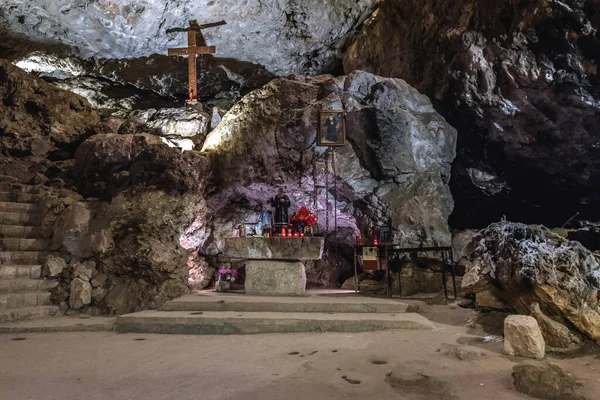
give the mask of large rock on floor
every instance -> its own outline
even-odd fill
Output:
[[[568,375],[558,366],[554,364],[545,363],[531,363],[521,364],[514,366],[512,375],[515,388],[520,392],[535,398],[547,400],[585,400],[585,397],[577,394],[578,384],[572,376]]]
[[[0,144],[2,151],[18,156],[29,155],[44,156],[50,152],[60,153],[64,151],[66,155],[71,156],[77,145],[87,137],[91,135],[94,127],[101,120],[99,115],[84,98],[73,93],[59,89],[37,78],[14,66],[10,62],[0,59],[0,99],[2,103],[0,110],[0,130],[2,137]]]
[[[504,353],[509,355],[523,357],[541,359],[545,358],[545,342],[536,320],[532,316],[514,315],[509,315],[504,322]]]
[[[599,47],[600,3],[593,1],[567,0],[561,1],[403,0],[380,2],[379,8],[346,51],[344,66],[345,72],[361,69],[383,76],[401,78],[436,101],[439,110],[460,132],[458,159],[455,164],[451,184],[457,205],[451,224],[455,229],[482,228],[506,215],[511,220],[560,226],[577,212],[582,219],[600,221],[600,159],[597,155],[598,126],[600,115],[597,104],[600,82],[597,78],[595,50]]]
[[[298,261],[294,262],[290,261],[280,261],[257,260],[253,261],[248,261],[246,265],[245,294],[249,295],[300,296],[305,294],[306,284],[306,276],[304,264]]]
[[[491,225],[477,234],[473,240],[474,251],[469,255],[470,269],[463,279],[462,287],[469,292],[482,292],[493,286],[498,295],[520,314],[530,315],[530,305],[537,302],[542,312],[549,317],[566,322],[593,340],[600,340],[600,309],[598,299],[600,291],[600,255],[593,253],[577,242],[570,241],[540,226],[529,226],[517,223],[503,222]]]

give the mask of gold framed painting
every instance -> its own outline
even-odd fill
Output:
[[[317,142],[319,146],[342,146],[346,144],[346,133],[345,110],[321,110],[319,117],[319,128],[317,131]]]

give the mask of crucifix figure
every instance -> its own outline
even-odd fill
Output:
[[[188,56],[189,90],[188,88],[190,100],[194,100],[197,99],[197,75],[196,56],[204,54],[212,54],[216,53],[216,46],[206,46],[202,37],[200,46],[198,46],[197,38],[203,28],[204,29],[224,25],[227,23],[223,21],[203,25],[199,25],[197,21],[191,20],[188,28],[175,28],[167,30],[167,34],[178,32],[188,32],[188,47],[184,48],[168,48],[168,56]]]

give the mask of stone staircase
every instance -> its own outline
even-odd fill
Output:
[[[203,292],[168,302],[159,311],[145,311],[116,317],[116,331],[122,332],[200,335],[218,335],[241,334],[320,332],[359,332],[408,329],[413,330],[428,330],[435,329],[434,324],[422,316],[414,312],[416,308],[396,300],[369,298],[350,295],[346,296],[336,296],[270,297],[235,295],[218,295],[211,292]]]
[[[57,281],[42,280],[42,266],[49,252],[49,242],[41,237],[39,233],[40,221],[38,188],[35,186],[6,183],[0,183],[0,322],[7,322],[55,315],[59,307],[51,305],[49,290],[58,285]]]

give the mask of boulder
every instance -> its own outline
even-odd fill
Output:
[[[564,373],[560,367],[554,364],[545,362],[540,362],[536,363],[529,363],[514,365],[512,375],[514,385],[518,392],[540,399],[551,400],[585,400],[585,397],[577,393],[579,385],[573,377]]]
[[[120,282],[111,288],[105,298],[106,303],[110,310],[117,314],[122,314],[130,311],[130,304],[131,296],[129,290],[130,285],[126,283]],[[102,291],[98,290],[97,294]]]
[[[108,289],[107,288],[103,286],[99,286],[92,289],[91,296],[95,304],[102,301],[106,297],[108,293]],[[115,305],[114,301],[112,304]]]
[[[600,340],[600,310],[598,300],[598,294],[600,290],[600,255],[593,253],[577,242],[570,241],[540,226],[529,226],[517,223],[502,222],[491,225],[477,234],[473,240],[474,249],[468,258],[472,266],[463,279],[462,286],[467,292],[477,293],[493,287],[499,290],[498,294],[518,313],[526,315],[530,314],[530,304],[537,303],[544,314],[558,321],[564,321],[593,340]]]
[[[200,257],[189,256],[187,264],[189,269],[188,283],[191,289],[196,290],[202,290],[208,288],[215,279],[216,271],[206,262],[204,258]]]
[[[537,322],[534,317],[519,315],[509,315],[504,321],[504,353],[509,355],[530,358],[543,359],[545,355],[545,342]]]
[[[72,262],[71,265],[73,269],[73,275],[75,278],[79,278],[83,280],[88,282],[97,274],[96,267],[96,263],[93,261],[87,261],[83,263],[77,262]]]
[[[550,351],[558,352],[573,351],[581,347],[581,340],[576,336],[564,325],[551,319],[542,313],[538,304],[534,302],[531,306],[531,316],[535,318],[541,330],[546,344]]]
[[[48,256],[44,265],[44,276],[51,278],[55,278],[60,276],[63,270],[67,267],[67,262],[61,257],[52,254]]]
[[[250,295],[271,295],[300,296],[305,294],[306,282],[306,276],[304,264],[300,262],[259,260],[255,261],[248,261],[246,265],[245,294]]]
[[[69,303],[70,309],[78,310],[82,308],[82,307],[91,303],[92,287],[90,283],[80,278],[76,278],[72,280],[70,287]]]
[[[53,227],[52,248],[57,249],[63,247],[71,254],[79,258],[89,258],[92,254],[90,247],[89,225],[92,215],[91,211],[85,203],[80,202],[70,205],[56,220]]]

